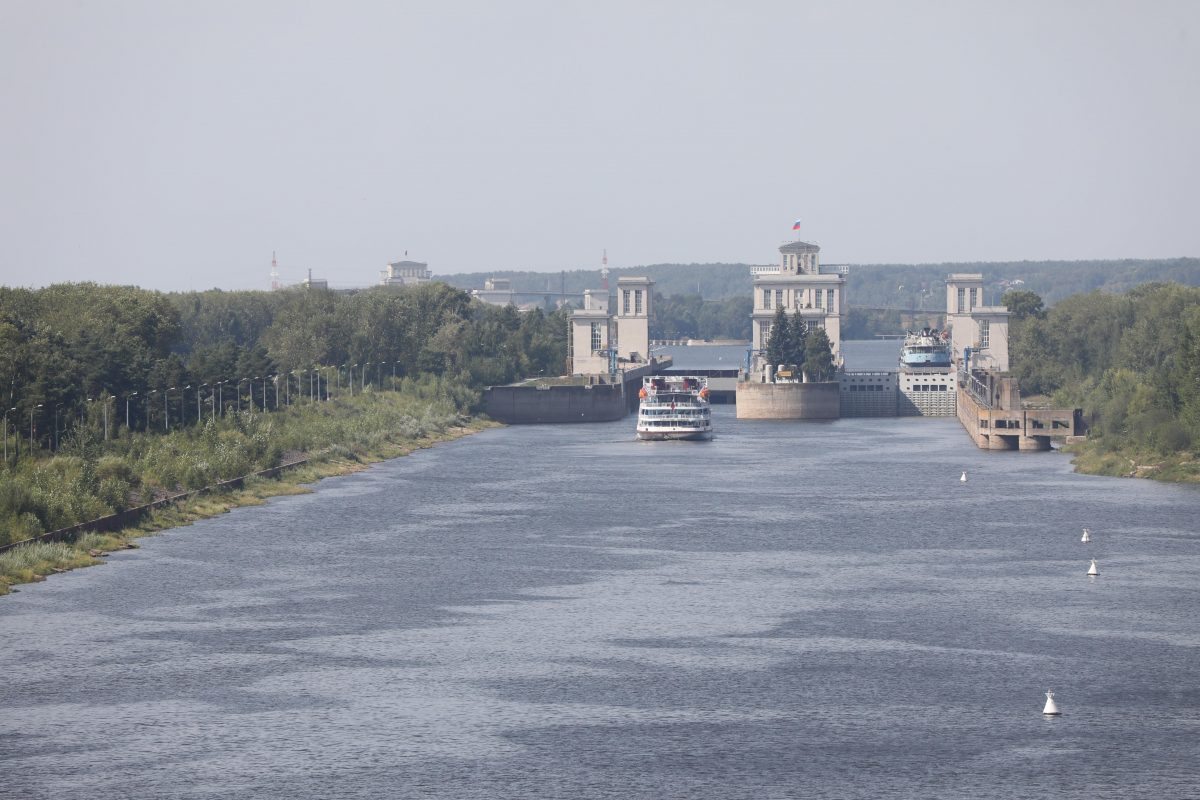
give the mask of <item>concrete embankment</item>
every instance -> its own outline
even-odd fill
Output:
[[[494,420],[509,424],[601,422],[619,420],[626,415],[626,397],[620,384],[599,384],[587,386],[551,386],[541,387],[519,386],[501,386],[488,388],[484,398],[486,414]]]

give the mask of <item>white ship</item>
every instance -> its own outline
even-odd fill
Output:
[[[640,402],[637,422],[637,438],[643,440],[707,440],[713,438],[707,378],[688,376],[655,376],[644,378],[642,387],[639,393]]]

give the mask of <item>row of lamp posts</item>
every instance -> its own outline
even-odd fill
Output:
[[[301,375],[309,373],[309,400],[319,402],[321,398],[321,371],[334,369],[335,389],[341,392],[340,373],[343,368],[348,368],[348,391],[354,396],[354,371],[361,366],[359,383],[361,391],[365,392],[368,367],[374,363],[377,368],[377,383],[381,381],[383,367],[390,362],[365,362],[321,367],[285,373],[285,404],[290,405],[290,376],[297,376],[298,396],[303,397],[300,387]],[[241,412],[241,382],[249,382],[249,404],[254,407],[254,382],[262,380],[262,409],[267,410],[267,382],[273,382],[275,391],[275,409],[279,408],[279,391],[278,380],[281,375],[237,379],[236,384],[236,409]],[[234,379],[213,382],[208,399],[212,421],[216,419],[216,407],[220,407],[224,417],[223,387]],[[163,388],[163,431],[170,431],[169,395],[176,387]],[[146,392],[145,431],[150,429],[150,405],[161,390],[155,389]],[[131,431],[131,404],[139,392],[135,391],[125,396],[125,427]],[[4,439],[4,461],[8,462],[8,415],[18,409],[12,407],[5,411],[3,417]],[[105,441],[109,438],[108,402],[118,399],[112,395],[103,400],[103,423]],[[196,385],[196,420],[202,416],[202,389],[211,385],[206,382]],[[60,443],[58,417],[63,404],[55,404],[55,425],[53,449],[57,450]],[[34,419],[36,410],[45,406],[40,403],[30,409],[30,452],[34,447]],[[180,425],[185,424],[184,410],[185,392],[193,387],[189,384],[180,390],[179,408]],[[391,361],[393,385],[399,361]],[[329,401],[328,378],[325,378],[325,401]],[[86,398],[87,403],[93,402],[93,398]]]

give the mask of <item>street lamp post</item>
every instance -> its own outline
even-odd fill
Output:
[[[14,407],[4,412],[4,453],[5,463],[7,466],[8,458],[8,449],[7,445],[8,441],[8,429],[7,418],[9,413],[18,410]]]
[[[130,402],[133,396],[137,396],[138,392],[134,392],[126,397],[126,426],[127,430],[131,431],[130,422]],[[57,416],[56,418],[56,432],[57,430]]]
[[[63,406],[62,402],[55,405],[55,429],[53,449],[56,453],[59,448],[60,442],[58,419],[59,409]]]
[[[180,400],[180,427],[182,428],[186,426],[185,410],[185,391],[191,388],[191,383],[181,389]]]
[[[272,382],[274,390],[274,404],[275,410],[278,410],[278,389],[279,375],[277,374],[272,377]]]
[[[36,409],[44,407],[43,404],[38,404],[32,407],[30,413],[30,443],[29,453],[32,458],[34,448],[34,414]]]
[[[107,403],[116,399],[114,396],[108,396],[103,398],[102,399],[102,404],[104,423],[104,436],[106,442],[109,438],[109,424],[107,412]]]
[[[349,385],[351,396],[352,397],[354,396],[354,392],[353,369],[359,365],[357,364],[351,364],[349,367]]]
[[[263,408],[264,413],[267,409],[267,382],[268,376],[263,376],[262,400]]]
[[[199,423],[201,416],[201,395],[202,387],[207,386],[207,383],[204,383],[197,385],[197,393],[196,397],[197,401],[197,424]]]

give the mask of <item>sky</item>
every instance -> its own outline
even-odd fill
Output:
[[[597,268],[604,249],[615,267],[660,263],[772,263],[800,217],[802,238],[821,244],[824,262],[858,264],[1200,256],[1200,2],[827,2],[654,2],[547,2],[175,0],[0,0],[0,284],[26,286],[89,280],[166,290],[269,288],[272,252],[286,284],[312,273],[336,286],[369,286],[389,260],[422,260],[436,273]]]

